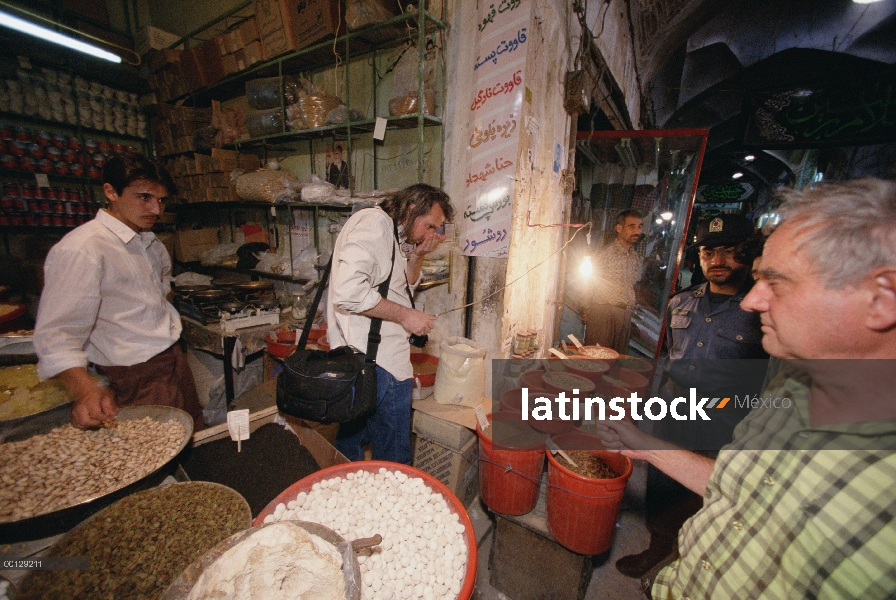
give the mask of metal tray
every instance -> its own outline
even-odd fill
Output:
[[[189,414],[182,410],[172,407],[148,405],[121,408],[115,421],[133,420],[148,417],[160,422],[176,420],[184,427],[184,437],[177,450],[169,459],[155,470],[137,481],[121,486],[106,493],[67,507],[17,521],[0,522],[0,539],[7,543],[15,543],[47,537],[65,532],[94,513],[119,499],[136,491],[159,484],[173,467],[173,460],[180,454],[190,441],[193,430],[193,421]],[[47,432],[70,421],[70,415],[68,410],[53,413],[53,419],[45,419],[36,424],[30,423],[5,437],[8,442],[23,440]]]
[[[361,600],[361,576],[359,563],[351,544],[334,531],[318,523],[294,520],[289,520],[257,526],[235,534],[218,544],[189,566],[169,587],[159,600],[184,600],[189,597],[194,585],[205,570],[227,551],[261,529],[276,524],[288,524],[298,527],[329,542],[343,555],[343,572],[346,583],[345,600]]]
[[[187,295],[194,294],[194,293],[211,289],[211,285],[187,285],[179,286],[175,285],[174,290],[180,294]]]
[[[268,290],[274,289],[274,283],[271,281],[262,281],[254,281],[242,282],[230,284],[231,289],[235,291],[246,292]]]
[[[232,294],[227,290],[211,288],[210,289],[202,290],[191,293],[189,297],[194,299],[210,301],[216,301],[230,296]]]

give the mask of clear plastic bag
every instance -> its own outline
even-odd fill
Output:
[[[237,177],[235,183],[237,194],[241,200],[245,200],[280,203],[298,200],[299,192],[291,186],[297,179],[286,171],[275,171],[266,169],[250,173],[246,173]]]
[[[416,114],[418,111],[418,96],[417,92],[411,92],[403,96],[392,98],[389,102],[389,112],[391,116],[398,116],[410,114]],[[429,89],[425,89],[424,94],[423,112],[430,115],[434,114],[434,93]]]
[[[442,404],[453,404],[474,407],[480,404],[485,394],[485,361],[486,351],[485,347],[469,339],[461,337],[447,337],[441,341],[439,362],[437,368],[434,389],[435,400]]]
[[[320,179],[317,175],[312,175],[309,181],[305,182],[301,190],[301,199],[305,202],[323,202],[335,195],[336,186]]]
[[[284,116],[282,111],[278,108],[273,109],[250,111],[246,114],[246,126],[251,137],[259,137],[284,132]]]
[[[340,98],[326,95],[303,95],[298,102],[302,114],[307,128],[315,128],[327,125],[327,117],[330,112],[343,104]]]
[[[270,77],[253,80],[246,82],[246,94],[249,105],[255,109],[266,109],[277,108],[281,107],[280,93],[281,77]],[[298,99],[299,95],[304,92],[305,80],[300,80],[287,76],[282,79],[284,105],[294,104]]]

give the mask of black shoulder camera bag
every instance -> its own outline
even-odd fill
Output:
[[[323,423],[346,422],[372,414],[376,407],[377,393],[376,356],[381,339],[380,332],[382,320],[377,318],[371,319],[367,350],[365,354],[350,346],[343,346],[327,351],[305,349],[314,317],[330,274],[332,263],[332,256],[320,283],[295,352],[284,361],[284,368],[278,379],[276,403],[281,412],[306,420]],[[395,248],[393,242],[392,266],[386,279],[377,288],[382,298],[387,298],[395,259]]]

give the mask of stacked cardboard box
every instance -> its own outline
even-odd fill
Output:
[[[239,72],[265,59],[262,49],[256,18],[252,17],[244,21],[239,25],[211,39],[201,46],[199,51],[201,55],[200,68],[203,85],[211,85],[228,75]]]
[[[197,154],[193,156],[182,156],[166,161],[166,166],[178,186],[180,200],[187,202],[222,202],[239,200],[235,188],[230,182],[230,174],[234,169],[253,170],[260,168],[261,164],[260,158],[253,154],[241,154],[232,150],[212,149],[211,155]]]
[[[344,18],[345,10],[343,0],[255,0],[255,12],[265,59],[272,58],[288,51],[298,50],[329,37],[341,35],[346,32]]]
[[[236,72],[244,70],[266,58],[263,52],[262,44],[256,18],[254,17],[243,22],[240,26],[229,33],[226,43],[229,58],[225,57],[229,67],[234,66]]]
[[[195,150],[193,134],[199,129],[211,126],[212,110],[208,108],[198,108],[160,104],[158,108],[158,113],[152,120],[153,139],[157,154],[161,156]]]
[[[179,41],[180,37],[177,35],[152,26],[145,26],[137,32],[134,38],[134,48],[136,53],[142,56],[151,50],[160,50],[170,47]]]
[[[147,56],[145,62],[150,70],[149,83],[151,89],[155,92],[156,100],[160,102],[166,102],[174,98],[181,96],[187,92],[187,87],[182,76],[181,61],[185,53],[181,50],[164,49],[151,51]]]
[[[412,422],[413,431],[416,436],[413,457],[413,466],[435,477],[449,488],[466,507],[478,495],[479,487],[478,439],[475,433],[463,426],[437,417],[419,410],[414,410]]]

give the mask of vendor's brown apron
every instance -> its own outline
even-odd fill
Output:
[[[130,366],[97,366],[97,371],[108,378],[117,403],[120,407],[146,405],[164,405],[179,408],[189,413],[194,419],[194,432],[203,428],[203,415],[192,373],[179,344],[175,343],[165,351],[142,363]]]

